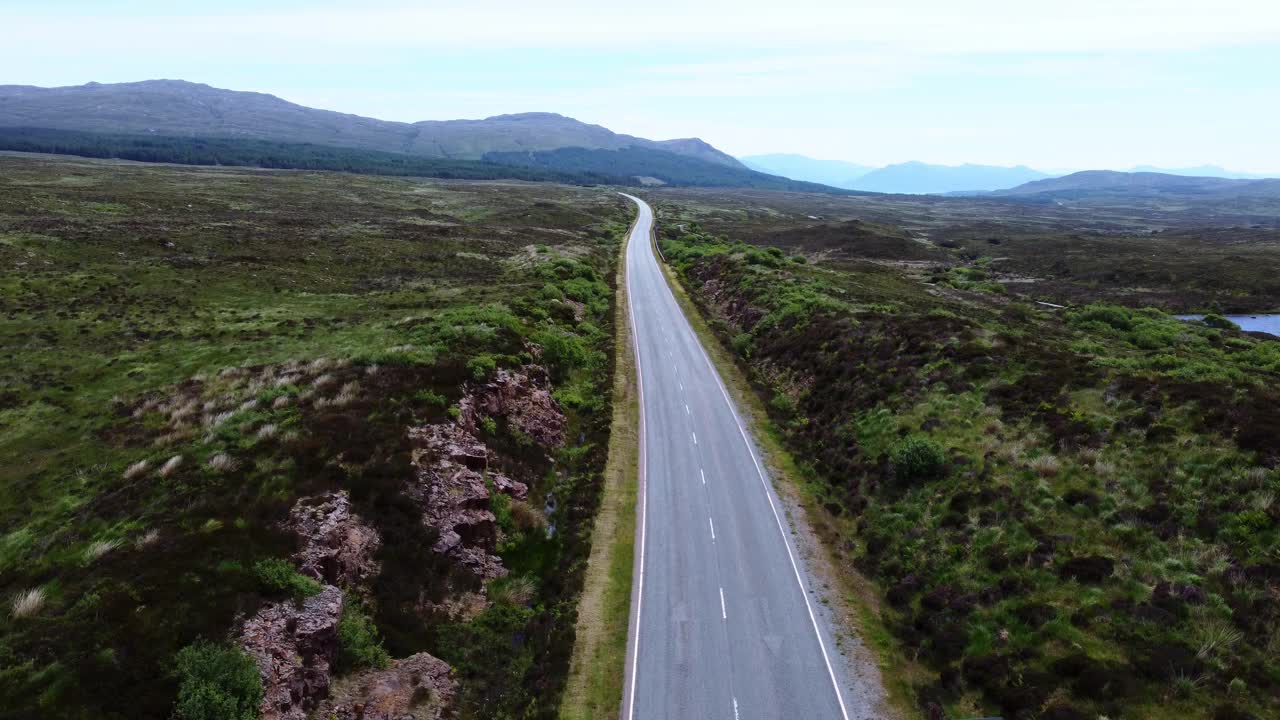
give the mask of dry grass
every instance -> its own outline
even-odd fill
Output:
[[[352,381],[347,383],[342,386],[338,394],[333,399],[332,403],[337,406],[345,406],[357,399],[360,388],[359,382]]]
[[[91,543],[85,551],[84,556],[86,562],[92,562],[97,560],[121,546],[121,541],[116,539],[110,540],[101,540]]]
[[[547,523],[545,516],[539,511],[528,503],[523,501],[513,501],[510,506],[512,521],[519,530],[526,530],[546,527]]]
[[[169,477],[182,463],[184,458],[180,455],[174,455],[163,464],[158,471],[158,474],[162,477]]]
[[[206,467],[213,472],[222,473],[234,471],[238,466],[237,461],[232,457],[226,453],[220,452],[211,457],[206,463]]]
[[[322,388],[337,382],[337,377],[329,373],[325,373],[315,378],[313,382],[313,387],[317,388]]]
[[[158,529],[151,529],[135,539],[134,544],[135,548],[140,550],[152,544],[158,540],[160,534]]]
[[[226,411],[210,416],[206,415],[203,424],[210,429],[217,428],[231,418],[235,413],[231,411]]]
[[[1049,454],[1045,454],[1034,458],[1027,463],[1027,466],[1043,477],[1050,477],[1054,476],[1059,472],[1061,465],[1059,460],[1056,456]]]
[[[47,597],[43,588],[34,588],[17,593],[10,602],[11,616],[16,619],[29,617],[39,612],[45,604]]]
[[[272,401],[272,409],[281,409],[287,407],[292,403],[292,399],[288,396],[279,396]]]
[[[130,480],[140,477],[145,474],[149,466],[149,460],[143,459],[132,464],[127,467],[122,474],[124,479]]]
[[[268,439],[274,437],[276,434],[278,429],[277,425],[268,423],[260,427],[255,435],[260,439]]]

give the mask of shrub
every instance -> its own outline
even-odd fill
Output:
[[[471,358],[467,363],[467,369],[475,380],[485,380],[496,368],[496,359],[491,355],[483,354]]]
[[[935,478],[941,475],[946,465],[946,460],[943,450],[934,442],[925,436],[913,435],[900,442],[894,449],[892,457],[897,478],[902,481],[923,480]]]
[[[323,589],[320,583],[312,578],[302,575],[286,560],[274,558],[257,561],[253,567],[253,572],[260,585],[270,593],[284,593],[296,598],[307,597],[317,594]]]
[[[1219,314],[1209,313],[1202,318],[1202,322],[1206,325],[1218,329],[1239,329],[1236,324]]]
[[[181,650],[176,657],[176,666],[180,684],[174,715],[178,720],[256,720],[263,695],[262,683],[257,664],[251,656],[237,648],[199,642]]]
[[[363,668],[386,668],[390,661],[390,656],[384,648],[376,626],[357,598],[348,595],[338,627],[338,652],[335,664],[335,671],[340,674]]]

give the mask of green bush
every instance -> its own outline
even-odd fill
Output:
[[[274,558],[257,561],[253,567],[253,572],[260,585],[270,594],[286,594],[296,598],[308,597],[321,593],[322,587],[316,580],[301,574],[286,560]]]
[[[253,658],[239,648],[198,642],[181,650],[175,660],[180,686],[173,715],[180,720],[256,720],[263,695],[262,683],[258,667]]]
[[[933,479],[942,474],[946,464],[945,455],[941,447],[927,437],[917,435],[913,435],[900,442],[894,449],[892,457],[896,476],[900,481],[909,481]]]
[[[1202,322],[1206,325],[1218,329],[1238,329],[1237,325],[1223,316],[1218,314],[1211,313],[1206,315],[1202,318]]]
[[[364,668],[386,668],[390,662],[390,656],[384,648],[376,626],[363,607],[358,598],[348,595],[338,627],[338,653],[335,662],[335,673],[342,674]]]

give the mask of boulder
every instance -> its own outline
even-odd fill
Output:
[[[352,674],[337,682],[329,699],[321,704],[314,716],[334,720],[439,720],[450,716],[451,705],[458,688],[448,664],[424,652],[392,662],[388,669],[372,669]]]
[[[264,695],[260,709],[261,720],[304,720],[319,701],[327,695],[330,684],[330,665],[337,651],[337,627],[342,614],[343,594],[336,586],[328,585],[319,593],[300,602],[286,601],[267,605],[244,624],[238,639],[240,646],[255,659],[263,680]]]

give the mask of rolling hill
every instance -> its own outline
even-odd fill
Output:
[[[305,107],[268,94],[227,90],[179,80],[150,80],[140,82],[47,88],[16,85],[0,86],[0,127],[43,128],[84,132],[183,137],[225,137],[291,143],[306,143],[450,159],[477,160],[489,152],[541,151],[567,147],[614,150],[630,147],[643,147],[745,170],[736,159],[695,138],[655,141],[626,135],[557,114],[540,112],[502,115],[476,120],[427,121],[412,123],[395,122]]]
[[[1084,171],[1060,177],[1033,181],[1005,190],[989,193],[994,196],[1009,197],[1068,198],[1072,199],[1114,196],[1193,196],[1205,198],[1249,196],[1254,197],[1280,197],[1280,179],[1263,179],[1253,180],[1212,177],[1200,177],[1148,172]]]

